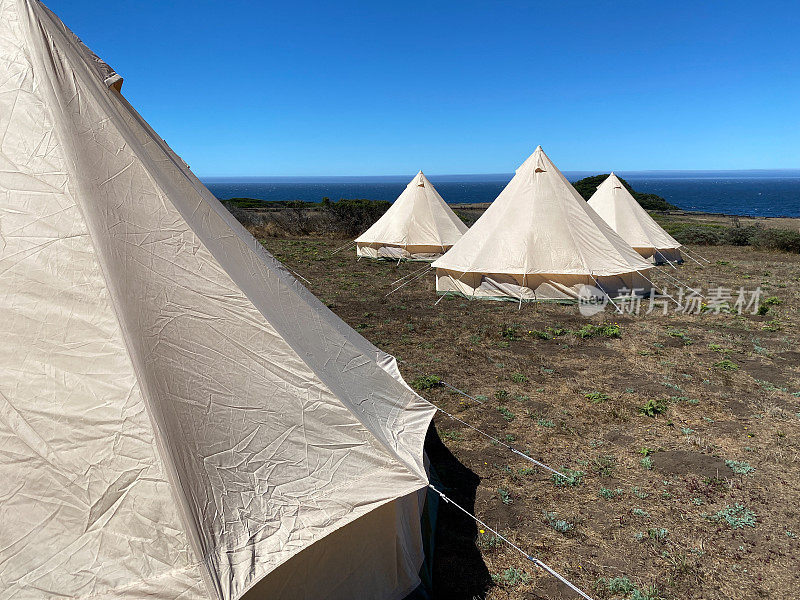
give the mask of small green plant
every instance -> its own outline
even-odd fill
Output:
[[[621,337],[621,327],[615,323],[613,324],[605,324],[597,326],[596,325],[588,324],[584,325],[581,329],[575,331],[575,335],[583,339],[597,337],[617,338]]]
[[[663,543],[668,536],[668,530],[664,528],[659,528],[657,529],[648,529],[647,534],[650,539],[657,543]]]
[[[488,551],[502,547],[503,543],[502,539],[498,536],[492,533],[488,533],[483,530],[477,535],[476,544],[481,550]]]
[[[604,488],[600,488],[598,495],[602,498],[607,499],[605,500],[610,500],[614,498],[623,494],[623,490],[620,488],[614,489]]]
[[[627,595],[637,588],[635,585],[628,577],[620,576],[621,577],[605,578],[599,578],[596,584],[596,588],[604,589],[611,594],[623,594]]]
[[[519,339],[518,334],[518,325],[502,325],[500,331],[501,337],[507,340],[515,340]]]
[[[726,465],[736,474],[743,475],[748,474],[756,470],[746,461],[725,460]]]
[[[709,518],[714,521],[724,520],[734,529],[741,529],[746,526],[751,527],[755,527],[757,520],[757,516],[755,512],[738,503],[733,506],[727,506]]]
[[[653,467],[652,459],[648,456],[646,456],[641,459],[640,460],[640,465],[644,468],[650,471]]]
[[[681,428],[681,433],[688,436],[688,435],[695,433],[695,430],[691,428],[687,427],[683,427],[685,428]]]
[[[617,461],[615,457],[610,455],[606,455],[595,458],[594,462],[594,469],[600,477],[613,477],[617,465]]]
[[[708,346],[709,349],[715,352],[722,353],[727,353],[731,352],[731,350],[722,346],[722,345],[714,343],[709,343]]]
[[[606,401],[611,397],[606,394],[601,392],[595,391],[584,393],[584,397],[594,403],[601,403]]]
[[[562,519],[558,519],[556,513],[544,511],[544,515],[547,522],[552,528],[562,534],[566,534],[574,528],[574,524]]]
[[[508,398],[509,394],[507,390],[501,389],[502,390],[497,390],[494,395],[499,400],[503,400],[507,398]]]
[[[757,310],[757,314],[761,315],[765,315],[770,309],[770,307],[780,305],[784,302],[776,296],[772,296],[764,299],[760,304]]]
[[[662,600],[661,594],[659,589],[654,583],[654,585],[644,588],[641,590],[637,588],[633,590],[628,600]]]
[[[434,375],[423,375],[412,380],[411,385],[413,388],[421,391],[431,389],[439,386],[443,383],[441,377]]]
[[[633,487],[632,494],[638,498],[643,499],[650,497],[648,493],[644,492],[637,487]]]
[[[642,509],[638,508],[634,508],[631,513],[635,516],[647,518],[650,516],[648,512]]]
[[[459,441],[463,439],[461,432],[453,430],[442,430],[440,433],[441,440]]]
[[[498,495],[502,503],[509,506],[512,502],[509,491],[501,487],[497,489]]]
[[[668,407],[667,402],[661,399],[657,400],[652,399],[639,408],[639,412],[645,416],[654,417],[665,412]]]
[[[584,472],[579,470],[574,470],[567,468],[561,468],[561,474],[552,473],[552,482],[558,487],[576,487],[581,485],[583,481]]]
[[[528,335],[537,339],[541,339],[546,340],[550,339],[550,335],[545,331],[544,331],[534,329],[527,331]]]
[[[518,383],[519,384],[524,383],[527,381],[527,377],[520,373],[513,373],[510,378],[514,383]]]
[[[723,360],[716,362],[713,366],[718,369],[724,371],[739,371],[739,365],[735,363],[728,359],[723,359]]]
[[[510,411],[507,407],[499,407],[498,410],[506,421],[510,422],[514,420],[516,418],[515,417],[514,413]]]
[[[492,575],[492,580],[497,584],[506,587],[514,587],[525,584],[530,580],[530,576],[524,570],[518,569],[515,567],[510,567],[501,573]]]
[[[553,421],[548,419],[540,418],[536,421],[538,425],[543,427],[550,428],[555,427],[555,425]]]
[[[778,320],[779,319],[773,319],[768,321],[762,326],[762,330],[772,332],[778,331],[782,329],[782,326]]]
[[[693,340],[682,330],[676,329],[670,329],[667,331],[667,335],[674,338],[680,339],[686,347],[687,346],[693,344]]]

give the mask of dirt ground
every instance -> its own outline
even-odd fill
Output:
[[[437,304],[432,271],[387,296],[394,280],[426,266],[356,259],[353,249],[332,254],[343,240],[308,238],[262,240],[266,248],[309,283],[305,284],[335,312],[375,344],[398,358],[405,380],[419,384],[423,375],[435,375],[484,403],[479,404],[441,385],[419,391],[431,402],[570,476],[560,480],[439,412],[426,447],[434,467],[448,495],[597,598],[682,599],[796,598],[800,583],[800,350],[797,346],[800,321],[800,255],[760,252],[741,247],[696,248],[712,262],[703,268],[689,262],[676,271],[658,268],[652,277],[676,293],[668,274],[705,291],[713,287],[762,289],[765,315],[715,313],[618,315],[610,310],[587,318],[573,305],[522,304],[446,298]],[[569,599],[577,596],[452,508],[441,506],[434,566],[436,599]]]

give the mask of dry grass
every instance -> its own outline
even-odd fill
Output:
[[[688,263],[676,275],[692,286],[760,287],[783,301],[761,316],[731,314],[616,316],[609,312],[586,319],[572,306],[501,303],[446,299],[436,305],[433,277],[429,274],[386,298],[391,282],[421,265],[356,260],[353,251],[329,254],[342,240],[265,238],[264,243],[274,255],[311,282],[311,290],[368,339],[401,360],[400,367],[407,380],[431,373],[485,401],[481,407],[441,386],[424,391],[423,396],[497,436],[551,465],[585,472],[578,486],[555,486],[549,476],[442,415],[438,416],[427,448],[433,464],[450,495],[598,598],[664,598],[668,599],[795,598],[799,585],[800,520],[796,502],[800,494],[800,352],[797,347],[800,303],[800,256],[729,247],[699,248],[713,263],[704,269]],[[435,568],[436,598],[538,599],[575,596],[445,506],[440,511]],[[576,331],[587,323],[619,323],[620,338],[541,335],[550,328]],[[716,513],[739,504],[757,515],[755,526],[734,527]],[[665,410],[654,417],[641,414],[648,402]]]

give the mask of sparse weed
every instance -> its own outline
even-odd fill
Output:
[[[595,391],[584,393],[584,397],[589,400],[596,404],[601,403],[606,401],[611,397],[606,394],[601,392]]]

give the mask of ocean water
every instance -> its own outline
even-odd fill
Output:
[[[736,215],[800,217],[800,169],[765,171],[661,171],[617,172],[638,191],[657,194],[683,209]],[[248,178],[205,178],[204,183],[219,198],[244,197],[268,200],[299,200],[319,203],[324,196],[334,200],[342,198],[363,198],[392,201],[401,193],[414,174],[403,176],[364,177]],[[487,175],[452,175],[428,176],[444,199],[450,203],[492,202],[511,178],[513,174],[491,174]],[[564,172],[570,182],[594,174],[594,172]]]

